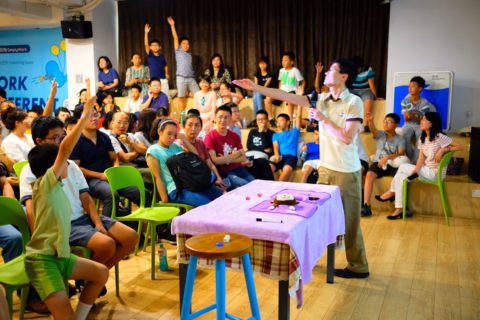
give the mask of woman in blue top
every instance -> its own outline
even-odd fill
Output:
[[[97,96],[104,96],[109,93],[110,93],[115,97],[122,95],[122,89],[121,85],[120,78],[116,70],[114,69],[110,60],[107,56],[100,56],[97,62],[97,65],[99,70],[98,79],[98,87]]]
[[[166,203],[172,201],[187,204],[196,207],[206,204],[222,195],[223,191],[213,185],[209,188],[201,192],[193,192],[185,188],[178,192],[174,181],[166,163],[168,158],[179,153],[184,152],[184,149],[174,141],[180,139],[186,147],[188,152],[192,152],[198,155],[195,148],[182,133],[178,134],[177,123],[171,119],[166,119],[159,122],[158,127],[158,134],[159,136],[158,143],[148,148],[147,153],[147,163],[155,178],[156,186],[162,202]]]

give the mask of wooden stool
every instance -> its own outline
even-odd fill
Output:
[[[252,240],[245,236],[237,234],[230,234],[230,242],[224,242],[224,238],[227,233],[211,233],[194,236],[188,239],[185,244],[185,248],[190,257],[181,313],[181,319],[186,320],[193,319],[214,309],[217,309],[217,320],[232,319],[241,319],[226,313],[226,290],[225,259],[239,257],[241,257],[249,298],[252,315],[251,319],[260,320],[260,314],[256,294],[255,287],[249,253],[252,246]],[[216,286],[216,303],[200,310],[192,314],[190,313],[192,296],[198,258],[202,258],[215,260]]]

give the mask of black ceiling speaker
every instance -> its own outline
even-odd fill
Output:
[[[62,37],[68,39],[79,39],[92,38],[92,21],[74,20],[71,21],[61,21]]]

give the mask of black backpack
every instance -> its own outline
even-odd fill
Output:
[[[166,163],[177,188],[177,194],[181,192],[185,188],[193,192],[200,192],[209,189],[215,180],[210,168],[195,154],[190,152],[182,152],[184,153],[177,154],[168,158]]]

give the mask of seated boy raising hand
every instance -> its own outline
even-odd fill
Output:
[[[91,97],[85,104],[81,118],[70,133],[58,146],[54,144],[44,144],[35,146],[28,155],[29,164],[33,174],[38,178],[34,181],[32,197],[35,216],[35,228],[26,249],[25,268],[32,284],[46,304],[55,319],[85,319],[91,307],[108,279],[108,271],[105,265],[70,254],[69,244],[71,207],[62,188],[62,180],[67,177],[67,160],[78,140],[89,118],[97,97]],[[66,279],[79,279],[86,280],[87,284],[80,297],[75,314],[69,302],[64,283]]]

